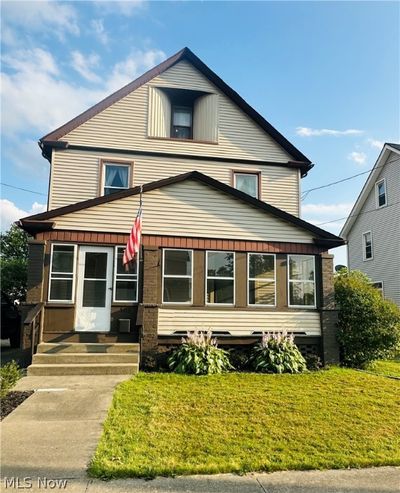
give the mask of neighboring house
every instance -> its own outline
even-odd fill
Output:
[[[353,270],[359,270],[368,275],[375,286],[382,291],[384,297],[392,300],[400,306],[400,145],[386,142],[340,234],[348,241],[348,267]]]
[[[300,181],[313,166],[309,160],[187,48],[181,51],[101,102],[40,140],[43,155],[51,164],[48,211],[19,220],[20,225],[31,234],[28,301],[34,307],[26,323],[33,325],[41,313],[41,340],[55,343],[140,343],[141,355],[150,354],[177,343],[189,329],[211,329],[222,344],[247,344],[256,341],[263,331],[290,331],[303,351],[321,352],[326,362],[338,360],[332,280],[332,257],[327,250],[345,243],[342,239],[299,218]],[[127,272],[122,266],[122,255],[139,203],[139,188],[143,187],[143,239],[139,261]],[[35,355],[36,373],[67,371],[54,368],[57,362],[51,355]],[[38,351],[62,352],[66,345],[42,345]],[[92,371],[82,366],[88,361],[81,355],[73,372]],[[83,352],[82,346],[72,345],[70,351]],[[88,346],[88,350],[101,350],[101,346]]]

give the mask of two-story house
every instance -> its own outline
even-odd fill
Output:
[[[377,289],[381,290],[384,297],[390,299],[400,306],[400,145],[386,142],[341,232],[342,236],[348,240],[348,267],[352,270],[359,270],[367,274]]]
[[[43,155],[51,164],[48,211],[19,220],[20,225],[31,234],[28,302],[41,308],[41,340],[48,344],[41,344],[31,371],[37,374],[67,371],[54,356],[53,352],[118,351],[123,344],[138,343],[142,354],[159,351],[179,342],[186,332],[195,329],[211,329],[222,345],[251,344],[265,331],[286,331],[293,333],[301,350],[321,353],[326,361],[337,361],[332,280],[332,257],[326,251],[344,243],[342,239],[299,218],[300,181],[313,166],[309,160],[194,54],[186,48],[40,140]],[[143,189],[143,231],[141,252],[136,263],[127,272],[122,265],[122,255],[138,208],[140,185]],[[89,358],[82,354],[71,372],[89,372]]]

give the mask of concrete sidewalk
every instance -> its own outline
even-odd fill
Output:
[[[25,377],[18,384],[16,390],[33,390],[37,391],[2,422],[2,447],[1,451],[2,477],[1,491],[19,491],[24,486],[30,492],[56,491],[60,490],[72,493],[230,493],[400,493],[400,468],[388,467],[354,470],[281,472],[268,474],[193,476],[170,478],[158,478],[152,481],[138,480],[118,480],[107,482],[89,479],[86,474],[86,467],[96,448],[102,429],[102,425],[111,401],[114,388],[125,376],[73,376],[69,377]],[[67,483],[53,483],[57,480],[65,479]],[[19,483],[13,482],[13,478],[19,478]]]

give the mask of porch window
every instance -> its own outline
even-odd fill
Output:
[[[74,280],[76,249],[76,245],[56,244],[52,244],[51,253],[51,260],[49,284],[49,301],[60,302],[72,302],[74,293]]]
[[[128,271],[123,265],[122,261],[125,247],[116,247],[115,252],[114,275],[114,302],[138,302],[138,254],[136,257],[135,261],[128,264]]]
[[[109,195],[116,192],[129,188],[130,178],[131,166],[132,165],[128,164],[104,163],[104,195]]]
[[[211,304],[234,305],[234,277],[235,267],[234,252],[208,251],[206,253],[206,271],[207,275],[206,282],[206,300],[207,304]]]
[[[275,287],[276,283],[275,278],[275,255],[269,254],[262,254],[248,253],[248,305],[275,306]]]
[[[234,178],[234,188],[235,188],[255,198],[259,198],[260,194],[259,188],[260,174],[255,172],[256,173],[244,172],[233,172]]]
[[[193,264],[192,260],[193,256],[193,250],[168,249],[163,249],[163,303],[186,304],[192,304],[192,290]]]
[[[315,301],[315,257],[308,255],[288,255],[288,264],[289,306],[314,308],[316,304]]]

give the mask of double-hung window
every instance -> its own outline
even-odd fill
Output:
[[[369,232],[367,232],[363,233],[363,257],[364,261],[373,259],[373,251],[372,234],[370,230]]]
[[[75,269],[76,245],[57,244],[53,244],[51,251],[51,259],[49,285],[49,293],[48,297],[49,301],[60,302],[73,302],[75,279]]]
[[[255,198],[259,198],[260,194],[259,186],[260,178],[260,173],[240,172],[234,172],[234,188],[235,188]]]
[[[316,306],[315,291],[315,257],[308,255],[288,255],[288,280],[289,306],[307,307],[312,308]]]
[[[269,254],[248,253],[248,305],[275,306],[276,291],[275,270],[275,255]]]
[[[235,265],[234,252],[210,251],[206,251],[206,300],[207,304],[217,304],[234,305],[234,281]]]
[[[115,163],[109,162],[111,163],[104,163],[103,170],[104,168],[104,175],[103,179],[104,185],[104,189],[103,194],[108,195],[129,188],[130,180],[131,168],[131,164],[121,164]]]
[[[193,267],[193,250],[167,249],[163,249],[163,303],[186,304],[192,303],[192,289]]]
[[[137,254],[134,261],[129,263],[127,270],[123,264],[123,256],[125,247],[116,247],[115,251],[114,274],[114,302],[123,302],[132,303],[138,301],[138,256]]]
[[[192,139],[193,137],[192,127],[193,113],[191,107],[181,106],[172,106],[172,122],[171,137],[175,138],[184,139]]]
[[[387,204],[386,184],[385,179],[378,181],[375,186],[376,200],[377,206],[378,208],[386,206]]]

